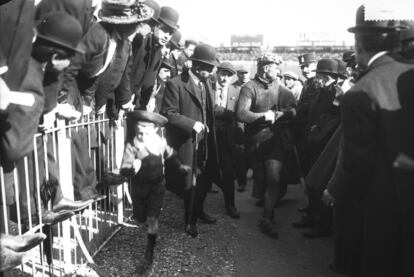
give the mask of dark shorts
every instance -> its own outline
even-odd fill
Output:
[[[160,214],[163,203],[164,196],[165,192],[165,184],[164,180],[158,182],[148,183],[137,182],[133,180],[131,187],[133,206],[133,210],[134,216],[138,222],[146,222],[147,217],[153,217],[158,218]]]

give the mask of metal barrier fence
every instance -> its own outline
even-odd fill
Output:
[[[47,225],[41,220],[52,208],[52,199],[47,199],[48,191],[44,186],[55,173],[64,198],[74,200],[73,168],[74,162],[73,137],[81,133],[86,134],[87,146],[84,147],[96,173],[96,180],[100,180],[104,172],[113,171],[119,168],[123,153],[125,133],[123,126],[115,126],[103,115],[95,117],[85,116],[79,121],[66,124],[64,120],[58,120],[55,128],[46,131],[38,134],[33,138],[33,152],[22,159],[13,163],[11,168],[0,167],[1,203],[1,233],[19,235],[41,231],[48,236],[46,240],[38,246],[31,250],[29,254],[30,260],[24,262],[18,269],[14,269],[10,272],[4,272],[4,276],[31,276],[64,276],[76,270],[78,266],[86,262],[93,263],[93,257],[118,230],[131,209],[127,182],[119,186],[112,186],[98,191],[107,198],[91,203],[89,207],[66,220],[53,225]],[[89,184],[93,187],[97,184]]]

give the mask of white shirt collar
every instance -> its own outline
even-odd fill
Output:
[[[372,57],[371,58],[368,62],[367,67],[369,67],[374,61],[378,59],[384,55],[388,53],[388,51],[381,51],[377,53]]]
[[[190,70],[192,69],[188,70],[190,76],[196,85],[200,85],[198,84],[202,81]]]

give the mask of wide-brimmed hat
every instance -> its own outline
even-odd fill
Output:
[[[223,62],[218,66],[218,70],[227,71],[232,74],[232,75],[236,73],[236,71],[232,63],[228,62]]]
[[[169,42],[172,50],[175,49],[181,49],[181,42],[180,44],[181,38],[182,36],[180,31],[176,29],[172,36],[170,42]]]
[[[219,66],[220,63],[216,57],[216,52],[215,48],[210,45],[206,44],[199,44],[194,48],[194,52],[192,56],[191,55],[190,60],[202,62],[208,64],[215,66]]]
[[[298,56],[298,60],[301,67],[302,66],[310,64],[316,62],[316,57],[315,53],[311,52],[313,53],[308,53]]]
[[[136,110],[138,111],[134,111],[126,113],[127,119],[132,122],[137,122],[141,121],[154,123],[155,124],[159,126],[163,126],[168,123],[168,119],[165,117],[157,113],[150,112],[142,110]]]
[[[179,13],[174,9],[168,6],[162,6],[161,9],[160,14],[158,20],[160,23],[164,23],[165,24],[174,30],[178,29],[179,26],[178,25]]]
[[[362,5],[357,9],[356,16],[356,25],[347,30],[352,33],[362,32],[385,33],[389,33],[397,31],[402,29],[402,26],[398,20],[385,20],[381,19],[377,20],[374,19],[370,20],[366,19],[366,5]],[[379,9],[375,12],[380,13],[378,16],[386,18],[386,16],[380,16],[381,13],[385,14],[390,11],[386,9]]]
[[[332,59],[322,59],[318,61],[316,68],[316,73],[322,73],[329,74],[340,75],[338,71],[339,67],[339,63],[337,62],[340,60]]]
[[[148,20],[152,17],[154,13],[154,9],[151,8],[141,0],[103,0],[101,9],[98,14],[99,18],[104,22],[115,24],[131,24]]]
[[[53,12],[45,16],[36,27],[36,36],[42,39],[53,43],[67,50],[79,52],[84,54],[84,52],[78,45],[82,37],[83,32],[82,27],[78,20],[72,16],[64,12]]]

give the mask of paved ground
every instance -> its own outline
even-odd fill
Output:
[[[235,260],[236,276],[241,277],[246,276],[264,277],[268,276],[287,277],[330,277],[341,276],[334,273],[328,268],[329,264],[332,260],[333,250],[332,238],[310,240],[302,238],[303,229],[297,229],[292,227],[291,223],[299,218],[300,214],[296,211],[297,207],[305,204],[305,198],[301,189],[296,185],[290,185],[287,193],[280,206],[275,211],[275,215],[276,221],[279,227],[279,239],[272,239],[261,233],[256,225],[258,219],[261,215],[262,209],[255,206],[255,200],[250,197],[251,193],[251,185],[246,192],[237,194],[237,206],[241,214],[241,218],[238,222],[237,235],[237,248]]]
[[[297,207],[305,204],[305,198],[301,189],[296,185],[289,186],[287,194],[280,205],[275,211],[275,215],[279,229],[279,239],[272,239],[261,233],[257,226],[257,222],[260,217],[263,209],[255,206],[255,200],[251,196],[251,185],[248,185],[247,191],[243,193],[236,193],[237,206],[241,215],[241,219],[235,220],[228,217],[225,213],[222,194],[209,194],[206,203],[206,210],[219,221],[214,225],[207,225],[199,224],[200,236],[195,239],[189,238],[183,231],[183,209],[182,200],[168,192],[160,221],[160,239],[157,244],[154,265],[144,276],[197,276],[278,277],[339,277],[327,267],[333,259],[332,238],[310,240],[302,238],[302,231],[292,227],[291,223],[299,218],[300,214],[296,211]],[[137,276],[134,272],[137,263],[143,254],[146,238],[145,225],[137,228],[123,228],[95,258],[95,261],[105,276]]]

